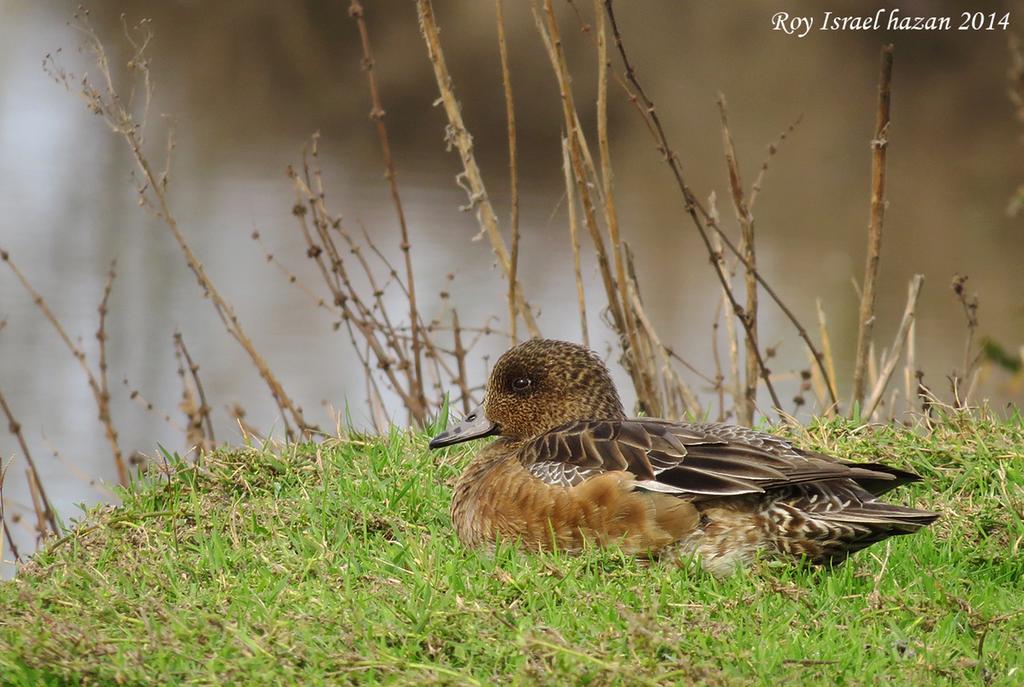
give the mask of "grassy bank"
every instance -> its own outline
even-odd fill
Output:
[[[180,466],[174,476],[138,485],[126,493],[124,507],[92,510],[73,533],[51,543],[10,583],[0,583],[0,680],[8,684],[62,683],[69,680],[105,683],[331,683],[335,682],[625,684],[685,682],[775,684],[785,681],[857,684],[1019,684],[1024,677],[1024,420],[951,420],[928,434],[888,427],[858,428],[843,419],[811,427],[802,442],[844,456],[871,456],[916,470],[928,480],[895,497],[943,512],[943,519],[922,533],[871,548],[833,572],[775,563],[720,581],[676,560],[642,562],[597,549],[580,556],[523,554],[505,547],[493,555],[464,550],[456,541],[446,515],[450,486],[472,447],[447,453],[427,452],[425,436],[396,431],[386,439],[342,440],[275,451],[247,447],[209,455],[199,468]]]

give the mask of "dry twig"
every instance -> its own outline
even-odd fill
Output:
[[[865,375],[875,319],[875,296],[885,208],[885,186],[886,160],[890,123],[891,85],[893,61],[893,46],[890,44],[882,47],[875,132],[871,143],[872,149],[871,210],[868,232],[868,249],[860,302],[858,335],[852,386],[852,404],[863,405],[865,390]]]
[[[48,525],[53,535],[59,532],[54,511],[40,479],[36,465],[21,430],[21,426],[15,418],[1,390],[0,392],[0,407],[8,421],[8,429],[16,438],[22,450],[28,469],[29,483],[38,522]],[[40,537],[46,536],[45,527],[41,527],[38,532]],[[13,539],[11,543],[13,552]]]
[[[589,348],[589,339],[586,310],[585,293],[581,269],[580,248],[578,234],[577,204],[575,195],[568,140],[564,136],[562,140],[563,168],[566,193],[566,203],[571,244],[573,256],[574,276],[576,288],[578,310],[580,319],[581,339],[583,345]]]
[[[105,430],[106,437],[111,446],[119,483],[126,486],[129,481],[128,472],[113,423],[110,411],[110,398],[107,375],[105,322],[112,285],[116,276],[114,262],[111,266],[98,310],[99,316],[99,323],[96,335],[99,351],[98,374],[90,367],[84,350],[73,341],[43,297],[32,285],[11,258],[7,251],[0,249],[0,260],[5,262],[31,297],[33,302],[39,309],[84,371],[98,411],[98,417]]]
[[[816,299],[816,305],[819,327],[819,334],[822,344],[822,350],[825,361],[825,373],[822,377],[822,383],[827,386],[830,398],[836,399],[838,395],[835,378],[834,361],[826,317],[820,299]],[[821,394],[821,404],[826,407],[825,414],[837,412],[834,402],[830,405],[825,403],[824,394]],[[815,370],[820,375],[821,371],[815,366]]]
[[[878,376],[870,395],[864,404],[861,417],[867,419],[871,418],[881,400],[898,361],[904,349],[911,326],[915,320],[917,301],[924,278],[919,274],[913,277],[908,288],[908,294],[906,306],[892,346],[882,362]]]
[[[956,408],[960,408],[969,398],[973,380],[966,395],[961,400],[960,391],[964,380],[971,378],[981,358],[982,351],[974,352],[975,335],[978,325],[978,314],[979,302],[976,294],[968,295],[965,287],[968,277],[964,275],[956,274],[952,282],[952,289],[964,311],[966,330],[962,367],[951,375]]]
[[[752,212],[764,182],[771,160],[788,137],[794,132],[801,122],[803,116],[801,113],[789,126],[785,131],[781,132],[776,140],[768,146],[766,156],[762,163],[754,182],[751,187],[748,202],[748,210]]]
[[[1024,126],[1024,52],[1021,47],[1021,40],[1015,35],[1011,33],[1008,40],[1011,57],[1011,66],[1007,73],[1009,82],[1008,93],[1010,101],[1013,106],[1018,123]],[[1024,209],[1024,184],[1017,188],[1007,207],[1007,213],[1013,217],[1018,216]],[[1020,139],[1024,143],[1024,135]]]
[[[730,394],[733,398],[733,406],[737,415],[745,404],[744,386],[740,370],[738,335],[733,317],[727,316],[723,318],[726,324],[726,337],[728,348],[729,371],[728,384]],[[722,250],[721,236],[716,233],[710,235],[718,271],[726,273],[730,282],[733,276],[733,271],[728,268],[724,254]],[[726,288],[722,287],[719,309],[725,313],[733,312],[730,294]],[[715,197],[713,193],[709,199],[710,214],[712,221],[717,222],[718,214]],[[739,416],[736,421],[740,422]]]
[[[440,95],[440,101],[444,107],[449,124],[446,130],[446,141],[458,149],[464,170],[456,179],[466,189],[470,199],[466,210],[474,209],[483,232],[487,234],[502,271],[511,282],[511,259],[498,227],[498,222],[475,157],[472,139],[463,121],[459,102],[455,97],[451,78],[446,65],[430,0],[416,0],[420,27],[434,72]],[[539,338],[540,332],[520,283],[513,283],[516,305],[530,335]]]
[[[188,446],[195,447],[201,453],[211,451],[216,444],[211,415],[211,411],[199,374],[199,366],[193,360],[185,344],[181,332],[176,332],[173,336],[175,355],[178,360],[178,374],[182,382],[182,400],[179,406],[187,417],[186,441]]]
[[[127,68],[139,76],[143,87],[144,101],[142,117],[138,120],[134,113],[134,86],[130,90],[129,98],[124,99],[114,83],[110,63],[103,45],[88,20],[88,11],[83,11],[75,14],[75,27],[84,35],[84,48],[92,53],[102,80],[98,86],[87,76],[79,78],[60,67],[52,55],[47,55],[43,66],[55,81],[83,98],[89,111],[101,116],[110,129],[126,142],[141,177],[138,186],[139,203],[161,220],[171,233],[204,294],[210,299],[218,316],[231,336],[243,347],[267,385],[281,413],[287,435],[293,439],[297,433],[307,436],[317,429],[305,420],[301,409],[289,397],[241,325],[231,305],[214,285],[179,226],[171,210],[168,195],[170,155],[174,146],[173,131],[169,134],[165,154],[165,165],[162,173],[157,173],[144,149],[144,135],[148,110],[152,95],[148,60],[145,53],[152,35],[144,21],[136,27],[138,38],[125,25],[125,37],[133,49]]]
[[[626,82],[616,75],[616,79],[636,108],[657,144],[657,148],[672,172],[684,200],[684,207],[698,230],[714,265],[715,260],[701,217],[707,222],[708,227],[718,234],[729,251],[743,263],[743,255],[698,201],[684,181],[680,161],[670,145],[653,103],[640,84],[625,49],[615,15],[613,0],[604,0],[605,10],[609,19],[617,48],[626,70]],[[823,357],[811,340],[809,334],[791,310],[758,271],[754,271],[757,282],[792,324],[814,358],[816,366],[825,374]],[[778,404],[778,399],[762,361],[760,372],[774,403]],[[730,296],[730,308],[740,317],[742,310]],[[837,399],[831,398],[832,404],[837,403]],[[728,283],[723,286],[729,290]]]
[[[579,119],[571,86],[570,71],[566,60],[560,32],[551,1],[545,0],[543,16],[535,1],[532,6],[535,23],[546,50],[559,87],[570,159],[583,212],[584,221],[594,246],[599,271],[605,291],[608,312],[622,349],[624,367],[632,378],[641,412],[652,415],[664,415],[664,410],[653,380],[651,356],[646,356],[639,342],[636,322],[628,303],[628,296],[621,242],[612,194],[612,178],[607,139],[606,87],[607,75],[607,60],[602,29],[598,42],[599,81],[598,116],[599,138],[604,140],[601,150],[602,173],[600,187],[597,183],[598,176]],[[599,228],[597,214],[598,200],[604,213],[605,222],[609,229],[611,261]],[[615,275],[611,271],[614,262]]]
[[[6,540],[10,548],[15,561],[20,560],[20,554],[7,523],[3,494],[3,490],[9,465],[4,465],[0,460],[0,526],[2,526],[4,538],[0,540],[0,562],[4,561],[3,550],[3,541]]]
[[[739,422],[746,425],[752,424],[757,391],[758,373],[757,301],[756,256],[754,237],[754,219],[745,196],[737,158],[728,124],[726,101],[724,95],[719,92],[718,99],[724,149],[734,210],[741,229],[740,249],[744,258],[746,294],[744,314],[747,326],[746,347],[746,377],[742,402],[738,404]]]
[[[490,327],[462,327],[452,310],[453,322],[451,328],[441,325],[440,320],[425,322],[418,308],[409,305],[412,295],[406,282],[364,229],[361,240],[351,234],[340,216],[330,212],[319,162],[319,137],[314,136],[311,146],[304,152],[302,168],[288,170],[296,195],[293,212],[306,245],[306,254],[314,263],[328,291],[328,297],[318,296],[287,270],[281,267],[291,283],[298,284],[317,304],[340,318],[334,325],[336,330],[344,326],[366,376],[367,397],[375,427],[381,428],[386,417],[384,397],[378,379],[397,395],[414,423],[423,426],[443,402],[442,383],[449,380],[461,389],[464,404],[473,402],[473,395],[466,376],[465,358],[480,336],[498,333]],[[392,318],[385,296],[392,287],[399,290],[416,325],[396,323]],[[454,351],[435,343],[434,334],[452,330],[455,340]],[[426,372],[432,373],[436,398],[426,399]],[[415,355],[418,344],[425,362],[420,372],[416,372]],[[461,335],[467,331],[478,335],[470,345],[465,345]],[[422,387],[424,391],[422,404],[413,391]],[[441,301],[447,303],[448,292],[441,292]],[[277,260],[268,252],[268,261]]]
[[[604,14],[599,0],[594,0],[597,46],[598,78],[597,118],[599,151],[605,220],[608,229],[610,246],[615,265],[615,273],[621,299],[624,304],[625,333],[628,344],[627,359],[631,359],[631,366],[636,370],[634,377],[639,377],[639,390],[651,397],[645,405],[653,406],[655,391],[655,376],[652,372],[652,362],[648,342],[642,342],[634,310],[629,305],[631,298],[625,270],[625,261],[614,199],[612,170],[608,130],[607,93],[609,60],[607,52],[607,40]],[[550,0],[546,0],[550,18],[554,24],[554,15],[550,8]],[[653,335],[654,329],[645,327],[644,330]],[[659,404],[661,410],[665,411],[664,404]]]
[[[468,416],[471,411],[472,394],[468,386],[466,364],[466,350],[463,344],[461,331],[457,311],[453,310],[452,315],[454,347],[454,355],[456,362],[458,374],[452,381],[459,386],[461,392],[461,396],[460,400],[464,416]]]
[[[626,78],[635,90],[635,97],[642,106],[640,110],[657,140],[659,150],[670,168],[683,197],[685,211],[693,222],[711,259],[721,285],[728,297],[731,308],[744,327],[747,336],[751,336],[748,319],[743,308],[736,300],[727,276],[718,260],[707,230],[701,217],[708,218],[707,214],[700,205],[685,181],[680,161],[668,142],[663,126],[651,100],[642,87],[625,49],[615,15],[612,0],[604,0],[605,10],[608,16],[617,48],[626,70]],[[770,378],[770,373],[759,350],[754,350],[759,372],[772,400],[773,408],[781,410],[781,403]],[[718,231],[724,241],[737,256],[741,255],[724,234]],[[820,358],[804,331],[801,335],[816,354],[816,358]]]
[[[122,382],[123,386],[128,390],[128,398],[146,412],[155,414],[173,430],[177,433],[186,434],[186,428],[175,422],[170,413],[163,409],[158,409],[154,403],[146,399],[137,388],[133,387],[127,377],[123,377]]]
[[[514,345],[518,342],[517,327],[516,289],[517,285],[520,235],[519,226],[519,201],[517,147],[517,134],[514,103],[504,25],[503,0],[496,0],[496,11],[497,33],[501,66],[503,90],[505,95],[509,153],[511,253],[510,257],[509,284],[507,298],[509,313],[509,331],[510,345]]]
[[[370,118],[374,121],[386,169],[385,173],[401,232],[400,248],[403,254],[406,272],[405,287],[408,302],[412,341],[411,354],[414,371],[409,383],[408,395],[418,407],[410,409],[414,416],[424,415],[427,404],[423,387],[421,350],[422,344],[419,334],[419,312],[417,308],[415,286],[407,224],[398,188],[394,164],[385,121],[386,113],[381,103],[374,69],[375,65],[365,19],[365,13],[359,0],[352,0],[349,12],[358,25],[363,49],[363,65],[367,75],[372,103]]]

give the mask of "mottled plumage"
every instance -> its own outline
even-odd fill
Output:
[[[573,343],[535,339],[509,350],[498,361],[489,378],[484,405],[430,443],[436,447],[496,434],[501,436],[477,455],[457,482],[450,510],[459,538],[469,546],[490,545],[499,537],[518,540],[528,547],[579,550],[587,541],[640,553],[674,547],[699,557],[705,568],[719,575],[761,554],[803,556],[816,563],[839,563],[853,552],[890,536],[911,533],[935,520],[936,514],[879,501],[877,495],[920,478],[911,473],[874,463],[852,463],[795,447],[784,439],[752,429],[722,424],[688,424],[648,418],[627,419],[605,365],[592,353]]]

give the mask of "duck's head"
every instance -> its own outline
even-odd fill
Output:
[[[527,439],[569,422],[580,420],[621,419],[625,417],[621,403],[606,366],[596,355],[584,347],[564,341],[533,339],[510,349],[499,358],[489,377],[483,405],[466,416],[465,420],[441,433],[430,442],[431,449],[493,435],[499,435],[517,439]]]

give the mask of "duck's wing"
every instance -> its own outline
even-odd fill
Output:
[[[757,493],[794,484],[846,478],[883,483],[899,479],[889,472],[846,464],[826,456],[800,451],[781,438],[753,430],[725,425],[692,425],[652,419],[635,419],[618,421],[580,421],[561,426],[526,443],[520,451],[520,460],[532,475],[548,483],[572,487],[594,475],[613,470],[627,471],[634,474],[638,488],[698,498]]]
[[[840,460],[828,455],[795,447],[788,441],[781,437],[751,428],[720,423],[703,423],[689,426],[692,428],[720,438],[724,440],[754,446],[779,456],[794,459],[812,459],[829,462],[835,462],[857,469],[858,475],[852,476],[858,484],[876,497],[902,485],[921,481],[921,477],[911,472],[874,462],[855,462]],[[863,471],[882,473],[880,477],[865,474]]]

